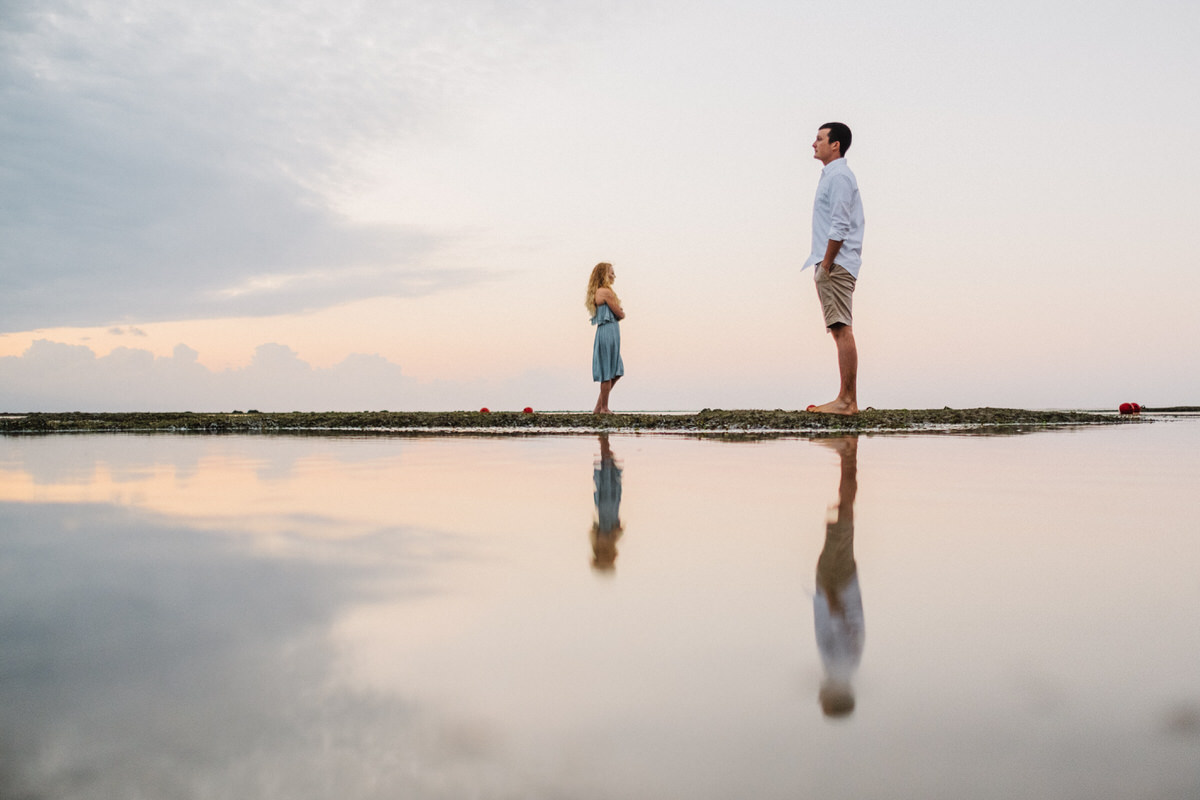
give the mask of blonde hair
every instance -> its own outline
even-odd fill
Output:
[[[585,304],[590,316],[594,317],[597,312],[597,305],[595,299],[596,291],[600,288],[611,288],[611,282],[607,274],[612,265],[608,262],[599,262],[593,269],[589,279]],[[614,298],[619,305],[619,299],[613,291]]]

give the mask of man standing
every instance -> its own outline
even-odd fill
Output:
[[[850,415],[858,413],[857,396],[857,352],[852,326],[852,298],[861,262],[861,251],[865,221],[857,181],[844,158],[851,144],[851,131],[844,123],[832,122],[821,126],[813,145],[814,157],[824,165],[818,185],[813,210],[812,250],[802,269],[815,266],[814,278],[826,325],[836,344],[840,376],[840,388],[837,398],[820,406],[810,405],[806,411]]]

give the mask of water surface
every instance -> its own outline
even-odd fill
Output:
[[[0,438],[0,797],[28,798],[399,798],[923,797],[1196,798],[1200,792],[1200,420],[1008,435],[898,435],[732,442],[664,436],[433,437],[90,435]]]

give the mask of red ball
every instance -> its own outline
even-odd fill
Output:
[[[1133,413],[1133,406],[1129,403],[1121,403],[1119,407],[1119,414],[1129,414]]]
[[[1131,403],[1133,414],[1137,414],[1142,411],[1142,407],[1137,403]]]
[[[490,410],[486,407],[484,407],[480,409],[480,413],[490,413]]]
[[[523,409],[523,413],[527,414],[531,414],[534,412],[533,411],[532,407],[526,407]]]

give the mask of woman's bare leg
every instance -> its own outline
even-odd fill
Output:
[[[608,403],[608,399],[612,386],[612,381],[605,381],[600,383],[599,396],[595,407],[593,413],[596,414],[608,413],[607,407]]]
[[[608,406],[609,396],[612,388],[621,377],[618,376],[609,381],[601,382],[599,395],[597,403],[593,412],[595,414],[612,413]]]

